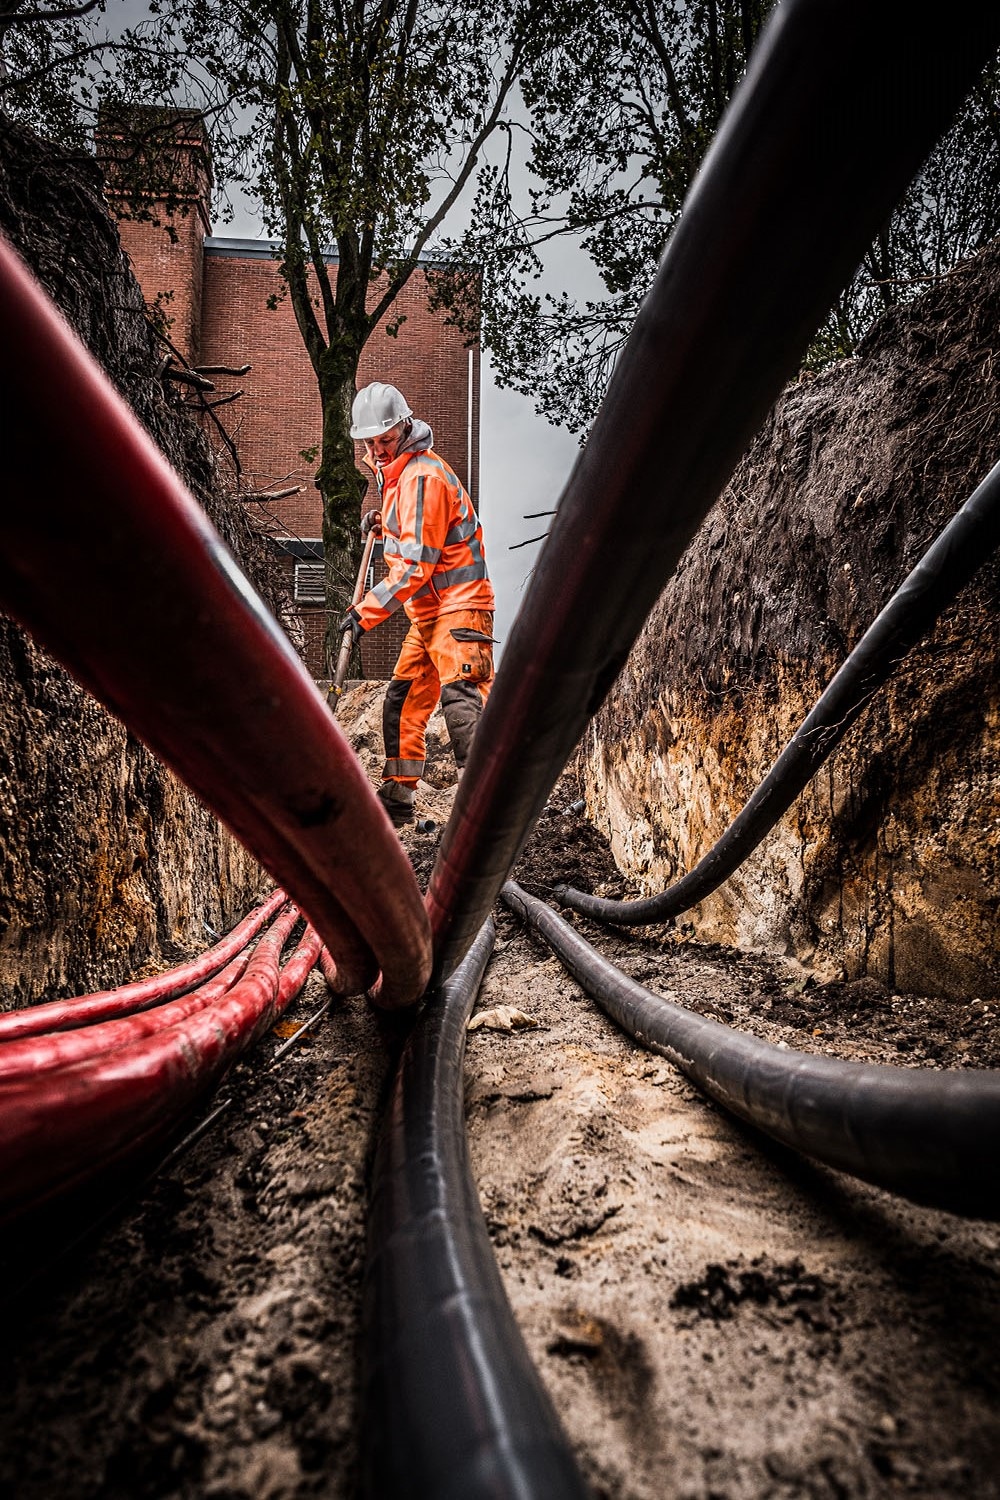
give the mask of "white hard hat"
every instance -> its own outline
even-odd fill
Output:
[[[411,409],[399,390],[393,385],[374,381],[357,393],[352,406],[352,423],[349,434],[354,439],[369,439],[381,434],[412,414]]]

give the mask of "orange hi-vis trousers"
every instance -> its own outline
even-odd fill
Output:
[[[383,704],[383,733],[386,757],[382,777],[415,786],[425,767],[427,723],[439,699],[457,765],[463,767],[493,679],[492,611],[458,610],[427,621],[412,622],[403,643]]]

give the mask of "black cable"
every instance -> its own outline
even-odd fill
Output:
[[[915,643],[932,628],[937,618],[1000,544],[1000,464],[996,465],[939,535],[843,663],[816,704],[734,820],[694,868],[660,894],[633,901],[612,901],[563,885],[554,886],[553,897],[561,904],[602,922],[637,926],[667,921],[700,902],[730,876],[777,823]]]
[[[1000,1072],[991,1070],[930,1070],[858,1063],[783,1049],[686,1010],[645,989],[599,955],[565,920],[510,881],[502,889],[504,902],[541,934],[587,993],[639,1044],[664,1056],[722,1107],[780,1142],[828,1165],[922,1204],[985,1219],[1000,1219]]]
[[[362,1456],[365,1496],[377,1500],[583,1500],[586,1491],[566,1439],[511,1313],[483,1220],[468,1163],[463,1114],[462,1069],[468,1018],[494,943],[493,922],[487,922],[448,985],[433,993],[405,1048],[385,1119],[375,1166],[365,1292],[362,1385]]]

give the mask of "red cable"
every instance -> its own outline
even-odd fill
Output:
[[[38,1074],[44,1070],[78,1063],[135,1042],[169,1026],[177,1024],[218,1001],[229,992],[249,967],[276,946],[279,954],[299,917],[298,909],[293,906],[278,919],[261,939],[252,955],[248,952],[239,955],[218,975],[191,993],[135,1015],[121,1017],[73,1031],[23,1039],[0,1046],[0,1086],[19,1075]]]
[[[5,1167],[0,1182],[0,1217],[9,1219],[106,1171],[110,1166],[136,1158],[167,1136],[199,1097],[205,1094],[298,993],[318,958],[322,940],[309,927],[280,973],[278,945],[263,939],[243,978],[213,1006],[125,1047],[78,1064],[5,1082],[0,1090],[0,1159]]]
[[[151,977],[132,982],[118,989],[39,1004],[0,1015],[0,1043],[86,1026],[144,1010],[180,995],[211,975],[239,953],[287,899],[284,892],[279,889],[246,917],[217,944],[195,959]]]

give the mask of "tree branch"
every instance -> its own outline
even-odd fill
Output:
[[[515,40],[490,113],[472,142],[451,189],[437,209],[426,221],[411,250],[396,273],[391,277],[386,292],[369,315],[369,325],[374,328],[389,309],[399,292],[412,275],[427,244],[457,200],[471,176],[483,146],[499,125],[503,108],[519,73],[524,44],[523,34]]]
[[[35,21],[54,22],[82,17],[96,9],[101,0],[85,0],[79,6],[68,6],[48,11],[41,10],[31,11],[14,11],[0,17],[0,30],[21,22],[31,22]]]

